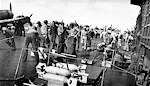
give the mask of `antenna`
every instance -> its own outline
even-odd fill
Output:
[[[12,6],[10,1],[10,11],[12,11]]]

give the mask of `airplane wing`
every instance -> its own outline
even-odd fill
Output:
[[[10,19],[0,20],[0,24],[2,24],[13,23],[15,21],[22,21],[24,23],[28,21],[30,21],[30,17],[19,17],[21,18],[16,18]]]

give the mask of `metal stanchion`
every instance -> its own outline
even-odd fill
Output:
[[[102,77],[101,86],[103,86],[105,74],[106,69],[107,71],[106,66],[106,61],[107,53],[105,49],[104,51],[104,55],[103,59],[104,63],[104,68]]]
[[[115,49],[114,51],[113,49],[112,60],[112,64],[114,65],[115,64],[115,60],[114,57],[116,53]],[[112,67],[111,66],[111,68],[112,68]]]

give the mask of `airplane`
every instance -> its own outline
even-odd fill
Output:
[[[12,6],[10,2],[10,9],[8,10],[0,10],[0,25],[1,25],[5,24],[3,25],[10,23],[18,22],[22,22],[24,24],[30,22],[30,17],[31,19],[32,14],[29,16],[22,16],[24,15],[18,16],[14,18],[14,15],[12,11]]]
[[[0,10],[0,20],[8,19],[12,19],[14,15],[12,11],[12,7],[10,2],[10,9],[8,10]]]

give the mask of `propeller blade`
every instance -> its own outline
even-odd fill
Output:
[[[32,17],[33,14],[32,14],[28,17]]]
[[[10,11],[12,11],[12,6],[10,2]]]

